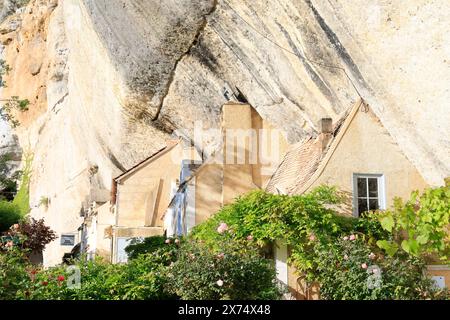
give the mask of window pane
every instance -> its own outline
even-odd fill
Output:
[[[378,197],[378,179],[376,178],[369,178],[368,181],[369,193],[369,197]]]
[[[379,208],[378,199],[370,199],[369,202],[369,210],[378,210]]]
[[[367,179],[365,178],[357,178],[357,187],[358,197],[367,197]]]
[[[364,212],[368,211],[367,204],[367,199],[358,199],[358,213],[360,214]]]

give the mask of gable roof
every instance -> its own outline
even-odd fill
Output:
[[[167,153],[173,149],[179,144],[181,140],[179,139],[177,140],[171,140],[167,142],[166,146],[157,151],[148,157],[131,168],[113,179],[114,181],[118,182],[126,178],[130,175],[144,167],[148,164],[152,162],[161,156]]]
[[[300,194],[306,191],[322,173],[330,159],[346,132],[358,111],[362,107],[367,107],[363,100],[359,99],[350,110],[336,124],[333,131],[333,137],[323,151],[320,136],[313,138],[311,137],[293,146],[286,155],[282,162],[270,180],[266,188],[266,192],[286,194]]]

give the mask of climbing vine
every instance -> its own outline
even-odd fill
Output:
[[[323,290],[323,297],[334,299],[418,299],[430,297],[439,298],[447,295],[436,289],[425,274],[426,256],[420,253],[433,253],[445,257],[442,253],[448,248],[448,187],[428,189],[419,198],[418,193],[413,193],[412,199],[402,206],[397,205],[394,211],[367,213],[358,218],[338,214],[334,208],[345,200],[337,189],[330,187],[322,186],[309,193],[295,196],[277,195],[256,191],[237,199],[235,203],[226,206],[204,223],[194,228],[191,236],[212,245],[220,240],[216,229],[225,223],[229,231],[236,240],[250,238],[258,244],[261,250],[276,241],[286,244],[290,249],[289,262],[309,283],[318,282]],[[416,239],[426,233],[429,241],[419,240],[423,247],[415,251],[410,250],[403,244],[405,231],[407,235]],[[383,283],[375,288],[370,288],[370,281],[374,275],[367,272],[376,257],[377,271],[383,272]],[[390,253],[381,243],[397,244],[400,249]],[[386,223],[392,218],[394,223]],[[409,208],[414,203],[413,209]],[[410,212],[414,209],[414,215]]]

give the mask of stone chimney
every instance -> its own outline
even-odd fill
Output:
[[[323,152],[324,151],[333,137],[333,123],[331,118],[322,118],[319,123],[319,127],[320,133],[319,137],[320,141],[320,145]]]
[[[236,197],[245,193],[254,188],[252,176],[252,166],[249,162],[251,145],[249,144],[252,142],[246,139],[252,137],[252,107],[248,104],[229,102],[223,105],[222,111],[223,115],[222,122],[223,142],[223,178],[222,201],[223,205],[233,202]]]

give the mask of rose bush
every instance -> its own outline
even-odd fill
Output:
[[[220,222],[216,231],[221,237],[215,245],[211,246],[204,242],[191,239],[183,244],[178,253],[178,259],[168,268],[169,290],[182,299],[199,300],[236,299],[240,300],[279,299],[281,294],[276,282],[276,273],[271,261],[264,258],[258,253],[258,249],[252,240],[235,241],[231,236],[227,224]]]
[[[314,251],[316,255],[317,269],[315,280],[321,284],[320,291],[322,299],[341,300],[390,299],[440,299],[448,298],[448,291],[437,289],[433,284],[432,280],[425,275],[425,262],[420,259],[401,252],[393,256],[386,255],[380,250],[372,252],[378,248],[374,246],[369,246],[363,236],[357,236],[352,234],[336,241],[335,243],[326,245],[318,242],[314,246]]]

